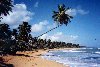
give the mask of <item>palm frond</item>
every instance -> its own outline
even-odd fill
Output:
[[[13,8],[12,1],[13,0],[0,0],[0,17],[2,15],[7,16],[9,13],[9,11],[12,11],[12,6]]]
[[[58,5],[58,13],[57,11],[53,11],[53,16],[51,17],[55,19],[53,20],[59,22],[59,24],[64,24],[67,25],[70,21],[71,23],[70,19],[74,18],[73,17],[65,13],[66,11],[70,9],[70,7],[66,8],[65,9],[65,5],[63,3],[62,5]]]

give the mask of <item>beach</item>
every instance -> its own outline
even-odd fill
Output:
[[[13,56],[11,55],[4,56],[0,57],[4,60],[0,60],[0,62],[3,61],[3,63],[7,64],[11,64],[15,67],[68,67],[70,66],[65,66],[62,64],[58,63],[54,61],[47,60],[41,57],[41,55],[49,51],[50,50],[39,50],[35,51],[29,51],[21,52],[17,52],[16,55]]]
[[[10,64],[14,65],[9,67],[99,67],[100,65],[100,49],[98,48],[61,48],[59,49],[49,49],[45,50],[41,49],[32,51],[27,51],[23,52],[25,51],[21,52],[17,52],[16,55],[10,55],[4,56],[0,56],[0,64],[4,63],[10,65],[8,64],[12,65]],[[2,67],[1,65],[0,67]]]

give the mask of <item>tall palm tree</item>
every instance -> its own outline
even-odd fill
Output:
[[[12,1],[13,0],[0,0],[0,20],[2,18],[1,15],[7,16],[9,13],[9,11],[12,11],[12,6],[13,8]]]
[[[18,35],[20,36],[18,36],[19,40],[24,40],[22,41],[28,42],[29,41],[29,37],[31,30],[31,25],[28,24],[28,22],[23,22],[23,24],[21,25],[19,25],[18,30],[19,30],[19,34]]]
[[[70,19],[74,18],[68,14],[64,13],[70,9],[69,7],[67,8],[66,9],[64,4],[61,5],[58,5],[58,13],[57,11],[53,11],[53,16],[52,17],[54,20],[55,21],[58,23],[58,26],[53,28],[46,32],[37,37],[37,38],[40,37],[45,34],[63,25],[64,23],[67,27],[67,25],[70,21],[71,23]]]

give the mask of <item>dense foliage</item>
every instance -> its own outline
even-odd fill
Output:
[[[12,1],[13,0],[0,0],[0,20],[2,18],[1,15],[7,16],[9,13],[9,11],[12,11],[12,6],[13,8]]]
[[[27,22],[23,22],[23,24],[21,26],[20,24],[18,28],[19,32],[19,37],[18,35],[19,40],[21,40],[27,42],[29,41],[29,34],[31,31],[31,26],[27,24],[29,23]]]
[[[62,5],[58,5],[58,13],[57,11],[53,11],[53,16],[51,17],[55,20],[54,21],[58,22],[58,24],[63,24],[67,25],[69,21],[70,22],[71,22],[70,19],[74,18],[68,14],[66,14],[66,10],[67,12],[70,8],[69,7],[67,8],[66,9],[64,4]]]
[[[14,54],[18,51],[27,51],[37,49],[47,49],[62,48],[71,48],[76,47],[76,48],[80,47],[79,44],[75,44],[62,42],[52,41],[50,39],[48,40],[39,39],[38,37],[34,37],[34,39],[30,33],[31,33],[31,25],[28,24],[28,22],[24,22],[20,25],[19,25],[18,29],[16,29],[10,30],[9,25],[4,23],[5,24],[0,24],[0,53],[7,54]],[[55,22],[56,20],[60,25],[65,24],[67,25],[70,20],[72,17],[72,16],[67,15],[69,14],[65,14],[65,11],[69,9],[68,7],[66,10],[64,5],[58,5],[58,12],[54,11],[53,13],[55,14],[51,17],[53,17]],[[11,0],[0,0],[0,17],[3,13],[5,16],[10,13],[7,12],[13,10],[11,9],[12,5],[11,4]],[[41,35],[39,36],[41,36],[49,32],[49,31],[53,31],[51,30],[58,28],[56,27],[52,29]],[[6,3],[8,4],[5,4]],[[58,26],[59,28],[59,25]]]
[[[80,47],[79,44],[75,44],[62,42],[53,41],[53,43],[50,39],[48,40],[44,39],[46,40],[35,38],[37,37],[32,38],[31,34],[29,34],[31,30],[30,31],[31,27],[28,23],[29,22],[23,22],[23,24],[21,25],[19,25],[18,30],[20,31],[17,31],[17,29],[14,29],[11,31],[8,24],[0,24],[0,51],[1,51],[6,54],[14,54],[18,51],[27,51],[37,49],[47,49],[62,48],[69,48],[70,47],[71,48],[76,47],[76,48]]]

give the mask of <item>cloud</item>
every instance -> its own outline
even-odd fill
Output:
[[[45,21],[40,22],[37,24],[33,24],[31,30],[32,28],[32,32],[39,32],[44,30],[44,28],[48,25],[48,21],[47,20],[43,20]]]
[[[36,2],[34,5],[34,7],[38,7],[39,3],[40,2]]]
[[[49,30],[55,27],[57,27],[57,24],[55,23],[52,24],[47,26],[48,31]]]
[[[89,13],[89,11],[86,11],[80,8],[75,8],[77,9],[70,9],[64,13],[71,15],[72,16],[76,16],[77,14],[84,15]]]
[[[35,14],[27,10],[27,6],[24,4],[17,4],[13,6],[15,7],[12,8],[12,12],[9,12],[11,13],[7,16],[4,16],[2,20],[1,19],[2,23],[6,23],[10,25],[13,25],[13,28],[15,26],[16,28],[16,26],[24,21],[28,21],[27,22],[31,20],[31,17]]]
[[[69,43],[67,42],[75,43],[77,41],[78,37],[77,35],[66,35],[61,32],[58,32],[52,35],[45,34],[39,38],[46,39],[51,39],[51,41],[61,41],[65,42]]]

